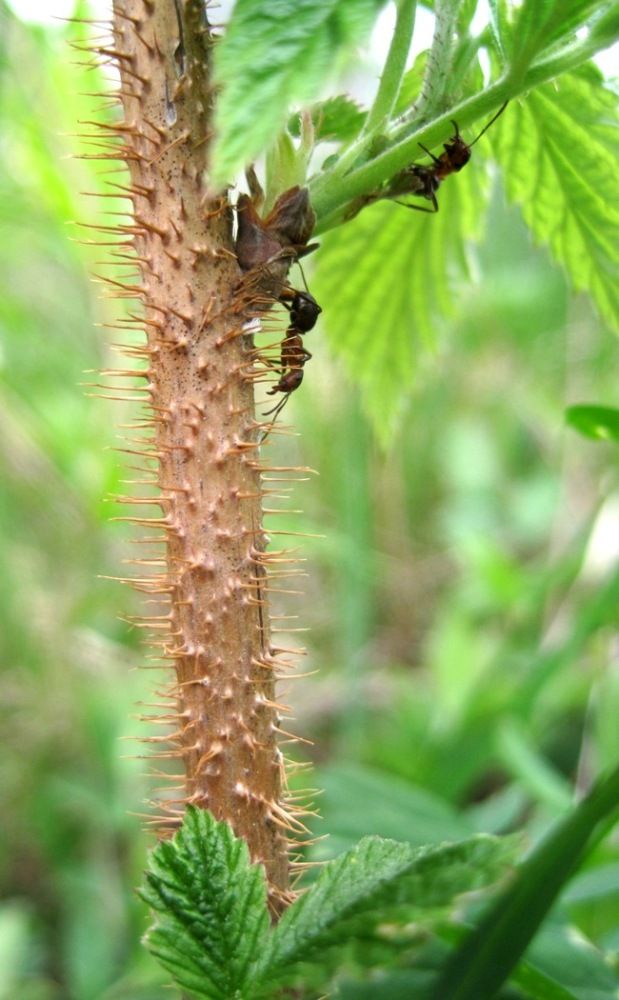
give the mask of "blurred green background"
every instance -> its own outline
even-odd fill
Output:
[[[330,833],[314,852],[326,858],[371,831],[421,844],[481,830],[500,832],[524,828],[531,843],[619,753],[619,671],[616,636],[619,532],[615,445],[584,440],[563,424],[566,404],[614,402],[616,345],[583,299],[570,297],[563,277],[544,252],[533,248],[516,211],[507,208],[497,186],[471,282],[459,288],[457,310],[433,355],[424,358],[399,432],[387,455],[378,449],[354,388],[327,343],[329,301],[312,339],[312,366],[285,414],[300,433],[272,444],[278,458],[319,470],[297,489],[285,527],[314,535],[303,543],[305,594],[284,610],[299,613],[308,652],[300,672],[321,671],[290,686],[295,731],[315,742],[295,755],[314,760],[322,820],[312,823],[316,834]],[[130,407],[87,396],[85,371],[115,364],[111,333],[94,325],[113,322],[114,310],[93,278],[101,251],[79,243],[93,236],[72,221],[94,221],[99,207],[81,193],[101,188],[95,162],[75,160],[77,120],[93,118],[93,102],[78,93],[100,87],[67,57],[66,28],[24,25],[0,5],[0,275],[0,383],[2,727],[0,857],[0,1000],[158,1000],[171,995],[164,978],[139,943],[147,918],[134,893],[150,840],[140,827],[148,785],[128,738],[144,728],[133,718],[153,687],[152,672],[140,671],[139,635],[121,619],[139,608],[137,596],[106,577],[122,576],[130,538],[107,497],[127,490],[116,425],[136,416]],[[598,849],[561,904],[584,935],[607,948],[619,947],[619,846],[611,839]]]

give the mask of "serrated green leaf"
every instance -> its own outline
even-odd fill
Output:
[[[567,409],[565,414],[567,423],[586,437],[598,440],[614,439],[619,442],[619,409],[594,405],[586,405],[582,404],[572,406]]]
[[[527,67],[540,50],[549,48],[558,43],[567,44],[595,13],[606,6],[606,0],[525,0],[516,17],[512,34],[512,66],[521,72]]]
[[[250,864],[246,842],[236,838],[227,824],[217,822],[207,811],[189,808],[182,826],[172,840],[160,843],[152,853],[141,895],[157,914],[157,921],[146,937],[146,945],[172,975],[181,988],[205,1000],[230,1000],[235,997],[251,997],[250,987],[253,981],[252,965],[263,952],[269,929],[265,875],[262,866]]]
[[[504,871],[514,852],[514,842],[483,835],[478,835],[463,842],[416,849],[408,845],[373,837],[364,838],[355,848],[325,866],[316,883],[287,910],[274,930],[258,976],[270,982],[290,982],[301,962],[305,969],[312,964],[325,972],[339,964],[344,949],[348,950],[355,940],[367,941],[379,925],[389,921],[408,921],[425,912],[424,924],[428,922],[429,912],[448,907],[459,894],[493,883]]]
[[[407,396],[411,393],[420,355],[434,342],[443,317],[450,312],[455,277],[466,270],[464,239],[478,232],[483,212],[483,173],[473,164],[443,184],[438,195],[440,210],[435,216],[412,211],[395,204],[381,203],[364,209],[351,223],[325,235],[313,280],[312,289],[325,308],[325,326],[332,346],[360,385],[364,406],[381,441],[386,444],[393,433]]]
[[[324,101],[315,103],[309,110],[314,128],[316,141],[335,141],[348,142],[358,134],[364,124],[367,114],[354,100],[346,95],[342,94]],[[300,136],[300,114],[295,114],[288,121],[288,131],[295,137]]]
[[[212,156],[211,179],[214,187],[229,183],[240,169],[255,158],[282,129],[293,105],[306,103],[317,96],[331,73],[340,51],[360,41],[369,29],[384,0],[280,0],[237,0],[225,35],[215,50],[214,79],[220,91],[215,114],[215,139]]]
[[[619,121],[616,95],[603,87],[598,72],[587,66],[583,72],[565,74],[555,83],[537,88],[522,105],[511,104],[491,134],[498,161],[502,164],[508,197],[522,206],[523,216],[537,241],[548,245],[556,258],[565,268],[576,291],[588,291],[604,319],[619,330],[619,175],[617,169],[619,154]]]

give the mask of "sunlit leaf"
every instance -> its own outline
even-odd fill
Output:
[[[523,70],[541,49],[549,47],[556,41],[565,42],[587,23],[588,19],[606,6],[605,0],[526,0],[517,12],[512,33],[512,55],[513,63]]]
[[[619,187],[617,167],[619,156],[619,121],[616,95],[603,87],[599,73],[586,66],[581,72],[563,75],[555,84],[543,86],[532,92],[523,103],[509,105],[491,135],[504,175],[504,181],[509,197],[521,205],[524,218],[538,242],[548,244],[553,254],[565,268],[575,289],[588,291],[604,319],[619,330]]]
[[[216,137],[211,168],[212,181],[216,185],[228,183],[238,170],[257,156],[283,127],[293,105],[306,103],[317,97],[331,73],[340,52],[361,40],[370,27],[377,12],[385,0],[328,0],[318,3],[313,0],[238,0],[225,34],[215,53],[215,82],[220,89],[215,118]]]
[[[316,141],[348,141],[357,135],[366,119],[366,112],[351,98],[344,94],[315,104],[309,109],[314,127]],[[300,114],[295,114],[290,119],[288,125],[289,132],[296,137],[300,136]]]
[[[435,342],[444,316],[450,312],[455,281],[465,270],[464,238],[477,232],[483,215],[482,174],[473,164],[455,178],[448,179],[439,191],[440,212],[434,215],[409,210],[397,204],[381,203],[364,209],[354,221],[326,235],[318,259],[312,287],[318,299],[329,303],[323,322],[334,351],[339,355],[360,385],[365,406],[380,438],[386,442],[393,432],[405,401],[411,391],[420,356]]]

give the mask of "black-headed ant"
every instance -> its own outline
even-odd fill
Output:
[[[453,119],[454,134],[444,146],[444,150],[438,157],[420,143],[421,149],[431,157],[433,163],[426,165],[413,163],[392,178],[381,197],[396,199],[405,195],[413,195],[427,199],[432,203],[432,208],[401,202],[397,203],[410,209],[434,214],[439,210],[436,193],[442,181],[451,174],[459,171],[470,161],[471,149],[503,112],[507,105],[506,101],[471,143],[467,144],[461,137],[457,122]]]
[[[312,295],[307,291],[300,291],[290,288],[286,288],[280,294],[279,301],[290,311],[291,327],[297,328],[302,334],[313,329],[322,310]]]
[[[273,424],[292,393],[302,384],[305,363],[313,356],[304,347],[302,336],[314,327],[322,310],[312,295],[307,291],[300,291],[287,287],[280,293],[280,302],[289,310],[291,321],[281,345],[279,381],[268,392],[269,396],[281,391],[286,395],[270,410],[265,412],[265,416],[273,414]]]

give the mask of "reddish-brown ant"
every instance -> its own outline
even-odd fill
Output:
[[[413,163],[398,174],[390,181],[382,197],[394,199],[409,194],[424,198],[432,202],[432,208],[401,202],[397,203],[410,209],[435,214],[439,209],[436,193],[442,181],[451,174],[459,171],[470,161],[471,149],[503,112],[507,105],[506,101],[471,143],[467,144],[461,137],[457,122],[453,119],[454,134],[444,146],[444,151],[437,157],[423,145],[419,144],[423,151],[431,157],[433,163],[426,165]]]

